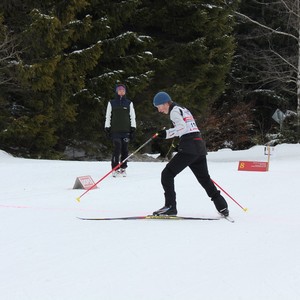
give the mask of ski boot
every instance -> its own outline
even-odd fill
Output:
[[[153,213],[154,216],[175,216],[177,215],[177,211],[176,206],[171,206],[172,205],[168,206],[165,206],[154,212]]]
[[[223,196],[221,196],[219,190],[218,193],[213,197],[212,198],[213,203],[214,201],[215,206],[218,211],[222,216],[227,217],[229,216],[229,212],[227,203]]]

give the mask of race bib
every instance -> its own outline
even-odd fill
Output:
[[[183,119],[186,124],[187,132],[199,132],[199,130],[193,116],[192,115],[189,110],[185,108],[181,108],[180,111],[181,109]]]

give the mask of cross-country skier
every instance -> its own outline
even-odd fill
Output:
[[[160,130],[158,133],[158,138],[167,139],[178,137],[180,138],[177,154],[173,157],[163,170],[161,174],[161,182],[164,190],[165,200],[165,205],[160,209],[154,212],[153,215],[177,215],[176,198],[174,183],[174,178],[188,166],[213,202],[218,212],[224,216],[228,216],[229,214],[228,206],[226,201],[212,181],[209,174],[206,157],[207,154],[206,147],[196,123],[190,111],[172,101],[171,97],[165,92],[158,92],[153,99],[153,104],[158,110],[158,112],[169,115],[174,127],[166,130]]]

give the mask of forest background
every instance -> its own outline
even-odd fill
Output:
[[[258,144],[299,143],[300,86],[300,5],[298,0],[243,0],[239,1],[213,0],[130,0],[126,1],[106,0],[0,0],[0,148],[17,156],[35,158],[97,160],[105,159],[110,155],[111,142],[104,134],[104,120],[107,102],[114,97],[116,83],[122,83],[127,85],[127,97],[134,102],[137,118],[137,130],[135,138],[130,145],[134,150],[157,130],[170,125],[168,118],[161,118],[152,104],[153,95],[162,90],[169,92],[174,101],[189,108],[194,115],[210,151],[226,147],[233,149],[245,149]],[[171,143],[154,142],[142,151],[167,153]]]

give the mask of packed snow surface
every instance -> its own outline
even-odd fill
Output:
[[[211,178],[223,188],[238,204],[222,192],[228,202],[231,216],[236,222],[231,223],[224,219],[212,221],[139,220],[133,221],[83,221],[76,217],[108,217],[146,215],[163,206],[163,192],[160,182],[160,173],[167,162],[129,162],[127,178],[114,178],[110,175],[82,197],[80,202],[75,200],[86,190],[73,188],[76,178],[87,174],[96,182],[110,171],[110,162],[89,162],[36,160],[15,158],[0,150],[1,183],[0,218],[0,295],[3,300],[35,300],[39,299],[72,300],[80,299],[89,300],[121,300],[211,299],[250,300],[299,300],[300,290],[300,145],[283,144],[272,148],[269,172],[238,171],[239,160],[267,161],[263,145],[242,151],[222,150],[208,153],[208,164]],[[190,216],[219,216],[214,206],[188,168],[175,178],[179,215]],[[239,205],[249,210],[244,211]]]

